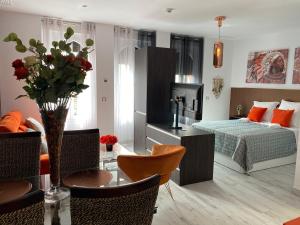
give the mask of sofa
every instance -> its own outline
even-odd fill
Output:
[[[27,132],[37,131],[41,132],[41,138],[40,159],[40,173],[41,175],[50,173],[49,172],[49,157],[47,151],[47,146],[45,136],[45,132],[42,125],[36,120],[32,118],[30,118],[24,119],[24,118],[23,114],[19,111],[12,111],[5,114],[5,115],[0,118],[0,133],[6,133]]]
[[[89,129],[85,130],[64,131],[63,141],[62,142],[61,165],[61,176],[65,176],[73,172],[86,169],[95,168],[99,168],[99,129]],[[44,130],[43,125],[36,120],[32,118],[27,118],[24,120],[21,112],[15,111],[5,114],[0,120],[0,133],[2,132],[6,133],[13,132],[26,132],[37,131],[41,133],[40,161],[40,175],[48,174],[50,173],[49,162],[49,158],[45,134]]]

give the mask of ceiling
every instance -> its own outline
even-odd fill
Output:
[[[279,32],[286,29],[292,29],[299,28],[300,15],[299,11],[300,7],[300,0],[26,0],[0,0],[4,4],[0,5],[0,9],[48,16],[57,17],[73,21],[88,21],[128,26],[136,28],[157,30],[201,36],[217,36],[217,30],[216,23],[213,18],[219,15],[223,15],[227,16],[222,31],[222,36],[229,38],[237,38],[253,36],[260,34]],[[174,8],[175,10],[171,13],[166,13],[166,8]],[[81,7],[85,4],[86,8]]]

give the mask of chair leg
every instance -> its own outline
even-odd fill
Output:
[[[173,200],[174,200],[170,186],[169,182],[165,183],[165,186],[172,199]]]

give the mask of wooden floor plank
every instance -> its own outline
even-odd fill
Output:
[[[252,225],[280,225],[284,222],[300,215],[300,197],[296,196],[292,191],[294,176],[295,165],[290,165],[254,172],[249,176],[235,172],[218,164],[215,164],[214,175],[214,180],[180,187],[171,181],[171,187],[175,201],[172,200],[163,186],[160,189],[157,203],[158,209],[158,213],[154,216],[153,225]]]

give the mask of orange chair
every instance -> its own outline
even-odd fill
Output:
[[[124,172],[128,177],[134,181],[138,181],[144,179],[153,175],[157,174],[161,175],[160,184],[165,184],[165,185],[170,195],[173,199],[172,193],[168,182],[171,176],[171,172],[177,168],[186,151],[183,146],[175,145],[153,145],[152,149],[152,153],[150,156],[136,155],[119,155],[117,159],[118,165]]]
[[[292,220],[284,223],[283,225],[300,225],[300,217],[297,218]]]

